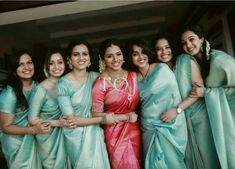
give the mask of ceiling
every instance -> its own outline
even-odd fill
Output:
[[[28,44],[42,44],[46,46],[56,46],[66,47],[68,43],[75,39],[80,38],[85,39],[96,47],[104,39],[113,37],[121,39],[127,39],[133,37],[143,37],[148,38],[160,31],[168,29],[174,32],[180,24],[188,20],[198,19],[208,8],[208,3],[211,7],[211,2],[178,1],[104,1],[72,1],[68,2],[60,1],[38,1],[34,2],[30,1],[18,2],[4,2],[0,1],[0,36],[4,34],[8,38],[12,38],[17,39]],[[231,3],[216,3],[214,2],[216,9],[221,8],[225,8]]]

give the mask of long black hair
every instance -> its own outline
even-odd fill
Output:
[[[204,40],[202,44],[202,56],[200,61],[199,62],[201,74],[205,85],[206,83],[206,79],[209,74],[210,68],[210,63],[211,57],[207,57],[206,48],[206,44],[204,32],[202,26],[197,24],[188,24],[183,27],[182,26],[181,33],[181,37],[183,33],[187,31],[191,31],[196,34],[199,38],[204,38]],[[211,49],[209,52],[209,56],[211,51]],[[208,58],[210,59],[207,59]]]
[[[7,80],[3,83],[3,87],[5,87],[8,85],[12,87],[17,99],[17,104],[20,106],[27,108],[28,106],[27,100],[26,99],[23,93],[23,85],[21,80],[18,76],[16,72],[19,65],[20,59],[22,55],[27,54],[31,57],[31,58],[33,62],[32,54],[31,56],[30,52],[24,49],[17,49],[13,50],[11,55],[7,58],[8,60],[8,69],[9,75]]]

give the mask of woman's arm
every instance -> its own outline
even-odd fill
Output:
[[[132,113],[124,114],[113,114],[113,118],[115,119],[116,123],[123,121],[130,122],[134,123],[135,122],[137,121],[138,115],[134,112],[130,112]],[[98,117],[106,115],[108,113],[101,112],[97,113],[99,112],[94,112],[92,113],[94,117]],[[110,114],[109,112],[108,114]]]
[[[113,116],[113,114],[108,114],[104,113],[104,115],[95,117],[87,117],[89,118],[77,116],[72,115],[68,115],[63,118],[66,119],[66,122],[68,126],[68,128],[73,128],[79,126],[85,126],[97,124],[107,124],[109,125],[116,124],[118,123],[116,119]]]
[[[170,121],[178,115],[177,111],[177,107],[181,109],[182,111],[190,107],[191,106],[201,98],[197,97],[191,97],[189,93],[189,96],[182,101],[176,108],[173,108],[169,110],[161,115],[161,119],[165,122],[169,122]],[[204,87],[202,78],[198,65],[194,62],[196,61],[191,60],[191,64],[192,78],[192,83],[195,83],[203,85],[202,87]]]
[[[21,135],[24,134],[36,134],[49,133],[51,128],[50,128],[49,124],[43,121],[38,121],[38,123],[34,125],[29,127],[25,127],[19,126],[12,124],[14,119],[14,116],[3,112],[0,112],[0,122],[2,131],[7,134]]]

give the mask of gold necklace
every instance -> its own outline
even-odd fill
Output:
[[[125,73],[123,69],[119,75],[118,73],[116,77],[114,77],[107,69],[106,72],[110,79],[110,81],[114,86],[114,84],[118,84],[125,80]]]
[[[114,77],[106,70],[107,74],[110,78],[111,80],[111,84],[115,90],[116,90],[121,93],[125,94],[127,97],[128,101],[131,101],[132,100],[134,95],[135,95],[136,86],[135,85],[135,79],[131,79],[133,80],[133,85],[134,86],[130,87],[126,77],[125,78],[125,73],[123,69],[122,71],[118,76]],[[122,83],[120,82],[125,82],[125,84],[122,84],[126,86],[125,87],[120,89],[118,88],[118,84]],[[131,90],[132,88],[132,92]]]

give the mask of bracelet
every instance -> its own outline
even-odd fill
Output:
[[[101,124],[106,124],[107,120],[106,115],[103,115],[101,120]]]

